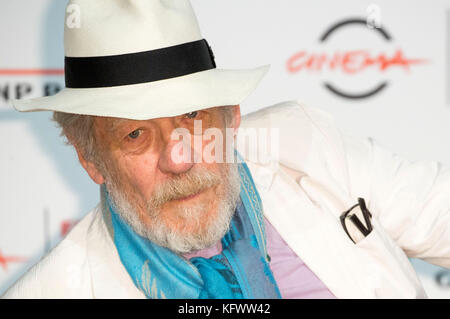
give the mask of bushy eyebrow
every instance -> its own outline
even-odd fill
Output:
[[[112,134],[117,132],[117,130],[123,123],[128,121],[133,122],[138,121],[136,120],[127,119],[121,118],[108,118],[108,122],[106,126],[106,131],[107,129],[108,133]],[[203,111],[205,110],[197,110],[199,111],[194,111],[176,116],[174,117],[181,117],[193,112],[198,112]]]
[[[110,120],[110,124],[107,128],[110,133],[115,133],[120,125],[126,121],[128,121],[127,119],[115,118],[114,118]]]

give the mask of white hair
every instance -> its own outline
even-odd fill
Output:
[[[200,169],[187,174],[182,177],[173,179],[157,188],[147,203],[146,212],[151,219],[151,223],[147,225],[142,222],[136,209],[126,194],[120,190],[120,186],[115,181],[114,177],[107,178],[106,186],[117,212],[122,218],[136,233],[158,245],[168,248],[179,254],[183,254],[207,248],[218,242],[227,232],[236,207],[240,189],[240,183],[237,164],[221,164],[227,166],[224,179],[206,169]],[[170,200],[179,198],[219,184],[223,185],[223,192],[217,193],[218,205],[215,215],[202,231],[184,232],[167,225],[164,219],[159,216],[161,205]],[[205,222],[204,214],[208,213],[211,205],[207,200],[194,206],[188,207],[177,207],[177,213],[181,229],[189,222],[190,226],[194,225],[193,229],[200,229],[200,225]]]

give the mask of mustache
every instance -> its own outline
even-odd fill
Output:
[[[154,209],[160,208],[161,206],[170,201],[180,199],[197,194],[209,188],[219,185],[222,181],[221,176],[212,172],[205,168],[199,168],[173,177],[157,186],[148,202],[149,208]]]

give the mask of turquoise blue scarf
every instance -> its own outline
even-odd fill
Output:
[[[157,299],[163,298],[176,299],[241,299],[264,298],[281,298],[278,288],[268,264],[264,224],[261,201],[247,166],[243,163],[238,165],[241,182],[240,198],[228,232],[222,239],[222,253],[208,259],[200,257],[195,257],[187,260],[168,249],[157,245],[135,233],[121,218],[117,213],[105,189],[106,202],[111,215],[111,220],[113,228],[113,239],[122,262],[135,284],[148,298]]]

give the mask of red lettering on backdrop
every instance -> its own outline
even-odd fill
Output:
[[[306,53],[304,52],[299,52],[295,54],[287,61],[287,68],[289,73],[295,73],[299,71],[300,71],[303,66],[301,63],[296,64],[296,62],[306,55]]]
[[[28,259],[22,257],[16,256],[3,256],[0,250],[0,265],[6,272],[8,269],[8,264],[14,262],[24,262]]]
[[[361,51],[352,51],[346,52],[343,56],[341,65],[344,72],[347,73],[356,73],[361,71],[366,67],[366,63],[368,56],[368,52],[363,50],[359,50]]]
[[[400,49],[395,52],[393,56],[389,58],[386,54],[381,53],[376,56],[372,56],[368,50],[360,50],[341,52],[336,52],[332,55],[324,53],[320,54],[313,53],[309,54],[307,52],[303,51],[298,52],[288,59],[287,64],[287,69],[289,73],[296,73],[303,70],[314,71],[323,71],[326,67],[330,70],[335,70],[339,68],[345,73],[349,74],[353,74],[364,71],[367,68],[372,66],[377,67],[380,71],[384,71],[391,67],[398,66],[408,70],[410,65],[424,63],[427,61],[423,59],[409,59],[405,58],[403,51]]]

